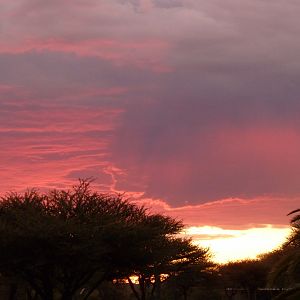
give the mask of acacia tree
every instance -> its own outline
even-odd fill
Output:
[[[207,251],[192,245],[190,240],[183,239],[177,236],[183,227],[183,223],[166,216],[148,213],[146,209],[132,204],[121,195],[101,194],[91,190],[89,182],[82,180],[70,190],[54,190],[47,193],[40,193],[35,190],[29,190],[23,194],[9,193],[2,198],[0,204],[0,271],[3,276],[18,278],[27,284],[34,292],[34,296],[46,300],[52,300],[58,297],[62,300],[70,300],[80,293],[80,299],[87,300],[93,291],[105,280],[120,279],[128,279],[135,296],[140,300],[146,300],[149,285],[153,286],[150,295],[159,299],[162,274],[167,275],[179,270],[190,263],[199,260],[205,260]],[[131,274],[138,276],[140,291],[136,290],[130,278]]]
[[[201,262],[207,262],[209,257],[208,250],[199,247],[192,244],[190,239],[181,238],[179,234],[183,228],[182,222],[166,216],[158,215],[148,215],[139,225],[139,231],[144,232],[137,235],[137,239],[131,250],[134,255],[131,261],[130,270],[128,274],[127,279],[134,293],[135,297],[139,300],[144,300],[150,298],[161,299],[161,284],[188,266],[194,263]],[[137,290],[129,275],[135,275],[137,279],[139,289]]]
[[[171,273],[171,275],[167,282],[168,289],[172,291],[173,297],[174,299],[178,295],[182,296],[184,300],[187,300],[191,294],[195,291],[199,291],[206,290],[211,297],[212,293],[212,289],[215,289],[218,285],[218,276],[216,268],[216,265],[207,259],[207,254],[203,253],[202,254],[198,253],[200,254],[198,258],[190,262],[184,266],[180,266],[180,268],[176,271]],[[206,294],[205,299],[208,298]]]
[[[59,293],[61,300],[71,300],[81,289],[86,300],[93,290],[98,287],[101,282],[113,276],[117,266],[113,260],[115,251],[114,244],[110,241],[117,240],[120,247],[125,249],[127,245],[131,242],[125,238],[119,238],[123,232],[125,236],[128,228],[132,228],[145,214],[145,209],[136,206],[123,199],[122,195],[109,195],[92,192],[89,187],[89,183],[81,180],[80,184],[67,191],[60,191],[54,190],[47,194],[41,194],[33,190],[22,195],[10,193],[3,197],[0,206],[0,272],[7,276],[12,275],[20,277],[44,300],[53,300],[55,292]]]
[[[235,261],[237,262],[230,262],[220,267],[220,274],[221,272],[224,287],[227,292],[227,295],[229,299],[233,298],[235,291],[240,290],[246,291],[248,300],[256,299],[256,293],[258,288],[265,286],[266,282],[267,275],[268,269],[266,265],[262,261],[256,260],[249,260]]]

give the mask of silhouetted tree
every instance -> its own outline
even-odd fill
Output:
[[[258,288],[266,286],[266,282],[268,270],[265,264],[258,260],[244,260],[242,261],[230,262],[220,267],[220,272],[222,276],[224,287],[228,292],[228,299],[235,291],[240,289],[245,291],[249,300],[256,299],[256,293]]]
[[[182,296],[184,300],[188,299],[193,290],[202,290],[202,293],[209,292],[209,294],[212,294],[212,289],[217,288],[218,286],[218,274],[216,269],[216,265],[211,262],[208,255],[203,253],[201,257],[199,254],[199,259],[197,259],[184,266],[181,266],[177,271],[173,272],[167,282],[167,287],[173,291],[173,298],[177,298],[177,293],[180,297]]]
[[[300,213],[299,215],[300,209],[296,209],[288,214],[293,216],[290,222],[292,231],[286,242],[285,242],[280,250],[281,257],[277,261],[271,271],[269,275],[268,285],[271,287],[273,286],[282,287],[288,289],[282,293],[274,299],[299,299],[300,295]]]
[[[132,241],[118,238],[141,219],[145,214],[145,210],[134,205],[125,200],[119,195],[106,195],[91,191],[88,182],[82,181],[70,191],[53,191],[48,194],[41,194],[36,191],[29,191],[22,195],[11,193],[2,198],[0,205],[0,270],[3,274],[19,276],[32,287],[43,300],[52,300],[55,292],[59,292],[63,300],[70,300],[83,287],[86,300],[90,294],[102,281],[113,276],[116,266],[113,260],[115,251],[112,241],[116,240],[120,243],[119,248],[125,249]]]
[[[148,215],[141,224],[140,228],[144,233],[139,235],[137,242],[133,244],[135,248],[131,250],[135,255],[131,262],[132,275],[135,275],[138,281],[139,291],[137,290],[130,277],[127,278],[133,290],[135,295],[138,300],[144,300],[148,298],[161,299],[161,286],[163,282],[176,273],[179,272],[188,266],[194,263],[200,262],[204,264],[208,262],[208,250],[199,247],[192,244],[190,239],[181,238],[178,235],[183,228],[183,223],[166,216],[158,215]]]
[[[159,299],[162,279],[167,277],[192,263],[207,260],[207,251],[191,244],[191,240],[185,239],[178,236],[183,227],[183,223],[166,216],[148,213],[146,209],[132,204],[121,195],[102,194],[91,190],[89,182],[82,180],[70,190],[54,190],[47,193],[40,193],[35,190],[29,190],[23,194],[9,193],[2,198],[0,204],[0,273],[7,278],[17,278],[30,287],[29,296],[46,300],[60,299],[65,300],[71,300],[80,294],[80,299],[85,300],[105,281],[128,280],[136,298],[140,300],[145,300],[147,296]],[[132,274],[138,278],[139,291],[132,282]]]

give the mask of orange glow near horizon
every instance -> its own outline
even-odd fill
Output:
[[[279,247],[283,244],[290,232],[290,227],[273,227],[270,225],[267,226],[258,228],[253,228],[242,230],[228,230],[217,227],[208,226],[194,227],[190,227],[186,229],[185,234],[191,237],[197,245],[204,247],[209,247],[213,256],[213,260],[218,263],[224,263],[232,261],[247,259],[255,259],[260,254],[269,252]]]

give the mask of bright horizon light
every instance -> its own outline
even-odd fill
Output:
[[[189,235],[197,245],[204,247],[209,247],[213,256],[213,260],[218,263],[224,263],[232,261],[247,259],[255,259],[260,254],[269,252],[279,247],[287,238],[290,232],[290,227],[274,227],[271,225],[266,225],[265,227],[245,229],[246,230],[228,230],[217,227],[208,226],[196,227],[190,227],[186,229],[185,234]]]

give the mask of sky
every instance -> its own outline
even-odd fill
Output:
[[[167,214],[180,219],[187,225],[187,233],[202,245],[209,245],[215,252],[218,261],[254,256],[279,245],[288,234],[289,220],[287,213],[299,207],[300,191],[300,39],[300,3],[296,0],[149,0],[18,0],[12,1],[0,0],[0,193],[24,190],[28,187],[36,187],[42,190],[71,187],[79,178],[94,178],[93,186],[101,191],[123,192],[135,202],[147,206],[152,211]],[[249,242],[254,248],[249,251]]]

